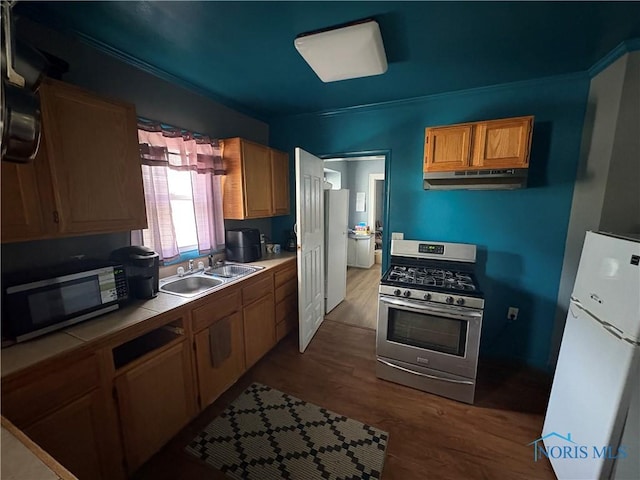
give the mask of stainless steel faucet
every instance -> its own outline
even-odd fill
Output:
[[[193,267],[194,263],[192,259],[189,259],[188,262],[188,268],[187,272],[189,273],[193,273]]]

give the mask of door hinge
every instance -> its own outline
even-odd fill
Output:
[[[53,213],[53,219],[55,223],[59,223],[59,214],[57,210],[54,210]]]

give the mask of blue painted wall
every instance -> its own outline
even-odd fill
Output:
[[[434,96],[383,105],[351,109],[337,112],[284,118],[270,122],[270,145],[290,153],[293,167],[293,150],[296,145],[318,155],[369,150],[390,150],[387,178],[389,197],[389,222],[384,234],[394,231],[404,232],[406,238],[478,244],[478,278],[487,299],[481,345],[481,355],[513,359],[546,370],[574,182],[576,174],[589,82],[587,75],[571,75]],[[422,181],[424,127],[522,115],[535,115],[530,167],[529,188],[515,191],[424,191]],[[295,220],[295,215],[273,219],[273,235],[291,227]],[[507,324],[506,315],[509,306],[520,307],[520,316],[516,322]]]

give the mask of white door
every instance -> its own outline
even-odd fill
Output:
[[[325,312],[328,313],[344,300],[346,295],[347,261],[347,244],[348,212],[349,190],[325,190],[325,226],[326,232],[325,239],[326,243],[325,248],[326,265],[325,280],[326,308]]]
[[[297,147],[295,153],[296,187],[296,215],[298,251],[297,259],[298,273],[299,337],[299,349],[302,354],[305,350],[324,319],[324,204],[323,189],[324,177],[322,160]]]

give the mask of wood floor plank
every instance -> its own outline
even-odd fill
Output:
[[[184,447],[193,438],[246,388],[254,381],[262,383],[332,411],[387,431],[390,435],[383,474],[384,480],[437,479],[510,479],[523,480],[555,478],[547,460],[534,462],[532,449],[526,445],[540,436],[550,385],[549,377],[529,370],[485,361],[480,365],[476,405],[468,405],[378,379],[375,375],[375,331],[330,320],[323,323],[304,355],[298,353],[296,335],[288,336],[136,473],[135,479],[222,479],[221,474],[184,452]]]
[[[376,326],[378,299],[378,288],[381,276],[381,264],[374,264],[371,268],[367,269],[352,267],[347,268],[347,287],[345,299],[324,318],[349,325],[358,326],[375,330]]]

